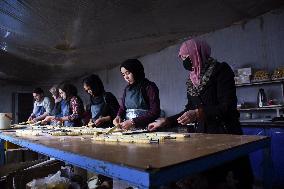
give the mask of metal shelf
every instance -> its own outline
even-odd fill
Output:
[[[240,108],[237,110],[242,111],[259,111],[268,110],[272,110],[276,111],[276,116],[279,117],[280,117],[280,110],[283,110],[284,108],[284,106],[282,105],[278,105],[280,106],[276,106],[268,107],[270,106],[263,107],[259,108],[261,107],[249,108]]]
[[[282,100],[280,101],[283,101],[284,99],[284,79],[279,79],[277,80],[273,80],[263,81],[255,82],[244,84],[237,84],[236,87],[247,87],[261,85],[279,84],[280,84],[281,88]],[[269,111],[273,110],[276,111],[276,117],[279,117],[280,115],[280,111],[284,109],[284,105],[275,105],[273,106],[269,106],[261,107],[243,108],[239,108],[237,109],[241,112],[256,111]]]
[[[255,82],[243,84],[236,84],[236,87],[243,87],[247,86],[260,85],[271,84],[278,83],[282,83],[282,84],[284,83],[284,79],[280,79],[282,80],[273,80],[265,81]]]
[[[283,109],[284,107],[283,105],[278,105],[280,106],[274,106],[268,107],[270,106],[261,107],[247,108],[238,108],[239,111],[252,111],[267,110],[272,110]]]

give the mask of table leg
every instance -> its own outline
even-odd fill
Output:
[[[272,166],[273,168],[273,164],[271,156],[271,148],[270,146],[268,147],[263,149],[263,161],[264,159],[263,166],[263,175],[264,189],[271,189],[272,187],[272,183],[273,171]]]
[[[4,143],[5,141],[1,139],[0,140],[0,165],[4,165],[5,161],[5,156]]]

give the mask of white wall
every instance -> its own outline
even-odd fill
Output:
[[[204,39],[211,45],[212,51],[212,56],[220,61],[224,61],[230,64],[234,69],[249,65],[255,68],[267,69],[271,71],[277,67],[284,66],[284,55],[283,51],[284,47],[284,13],[282,8],[281,10],[273,11],[245,23],[240,23],[224,29],[216,31],[200,36],[200,38]],[[180,61],[178,60],[177,55],[180,44],[176,44],[159,52],[147,55],[139,58],[142,62],[145,68],[146,77],[155,82],[158,86],[160,90],[161,108],[165,110],[167,115],[171,115],[182,110],[186,101],[186,96],[185,83],[188,73],[184,70]],[[106,90],[113,92],[116,96],[120,98],[125,84],[120,74],[119,67],[115,67],[114,69],[96,72],[102,77]],[[255,92],[247,98],[251,100],[255,100]]]

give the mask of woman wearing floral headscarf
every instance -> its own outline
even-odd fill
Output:
[[[221,63],[211,57],[211,50],[208,44],[204,41],[196,39],[191,39],[182,43],[178,56],[183,62],[184,68],[189,71],[189,77],[186,84],[187,88],[187,96],[188,102],[183,111],[171,117],[161,119],[158,121],[148,125],[148,130],[153,131],[162,127],[169,127],[178,125],[185,125],[191,123],[195,123],[194,131],[199,133],[230,134],[242,134],[242,132],[239,121],[239,114],[237,110],[237,103],[236,90],[234,82],[234,74],[228,63]],[[244,160],[234,162],[234,168],[227,166],[228,170],[233,169],[237,171],[233,172],[240,182],[239,181],[240,188],[249,188],[252,181],[252,177],[249,163],[245,157]],[[237,170],[235,169],[239,164],[242,169]],[[223,173],[226,172],[224,166],[222,168],[218,168],[219,170],[224,169]]]

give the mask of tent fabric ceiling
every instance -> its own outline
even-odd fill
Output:
[[[189,0],[95,0],[1,0],[0,5],[0,45],[1,49],[0,60],[0,79],[37,83],[54,82],[71,79],[93,72],[98,69],[111,68],[127,58],[131,58],[154,52],[178,42],[185,37],[202,34],[229,26],[238,21],[250,19],[276,8],[283,4],[283,0],[201,0],[197,1]]]

